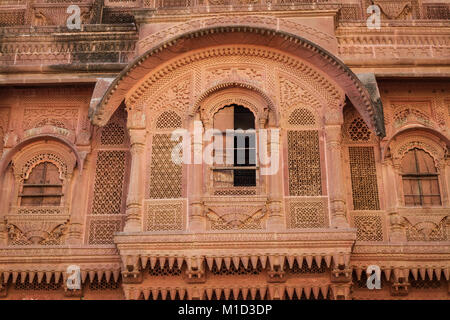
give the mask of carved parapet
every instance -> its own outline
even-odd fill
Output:
[[[389,212],[390,229],[389,236],[389,240],[392,242],[402,242],[406,241],[406,235],[405,230],[403,224],[404,222],[402,217],[396,211],[393,211]]]
[[[253,229],[263,229],[267,218],[267,198],[259,196],[249,196],[245,197],[238,197],[234,198],[226,197],[212,197],[204,199],[206,215],[208,225],[211,230]],[[233,205],[234,203],[238,205]]]

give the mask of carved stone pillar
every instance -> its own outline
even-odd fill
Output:
[[[270,156],[271,162],[268,166],[272,166],[276,170],[271,170],[270,174],[266,176],[269,183],[268,197],[269,197],[268,207],[269,211],[269,215],[267,227],[268,230],[279,230],[285,228],[285,223],[283,207],[282,187],[282,176],[283,172],[281,168],[282,162],[280,148],[280,131],[275,128],[271,128],[268,134],[268,141],[272,155]],[[278,139],[272,140],[272,133],[278,134]],[[279,161],[276,165],[272,161]]]
[[[344,191],[344,182],[342,170],[341,144],[342,140],[342,126],[343,122],[342,115],[342,111],[338,110],[332,110],[326,118],[325,135],[326,133],[327,164],[328,180],[330,204],[331,220],[332,227],[337,228],[348,228],[349,226],[347,219],[345,198]]]
[[[201,232],[205,231],[206,225],[203,202],[202,200],[203,192],[203,141],[202,143],[203,135],[203,129],[200,121],[194,121],[194,135],[191,141],[192,145],[192,160],[191,169],[189,172],[190,183],[192,187],[191,192],[189,213],[190,213],[188,230],[192,232]],[[205,131],[210,126],[209,122],[205,122]]]
[[[131,146],[131,161],[130,180],[126,205],[126,220],[124,230],[126,232],[142,232],[142,205],[144,193],[143,191],[144,187],[144,150],[146,135],[146,130],[142,128],[130,128],[129,131]]]
[[[403,223],[404,220],[398,213],[395,209],[391,209],[389,210],[388,210],[390,226],[389,233],[389,238],[390,242],[406,242],[406,234],[405,229]]]
[[[70,245],[80,244],[82,243],[83,221],[83,215],[88,194],[85,191],[88,185],[88,180],[89,176],[87,168],[89,167],[90,157],[86,156],[84,159],[84,163],[83,167],[86,168],[81,172],[80,172],[75,183],[72,200],[72,208],[68,231],[67,236],[66,243]]]

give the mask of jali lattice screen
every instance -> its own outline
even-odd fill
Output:
[[[288,151],[289,185],[289,194],[292,196],[316,196],[321,195],[322,191],[321,180],[321,173],[320,152],[318,131],[314,130],[296,131],[288,131]]]
[[[349,155],[353,200],[354,210],[380,210],[375,161],[374,151],[373,147],[349,147]]]
[[[115,113],[106,126],[102,128],[100,134],[96,137],[97,141],[97,150],[94,151],[93,155],[95,167],[95,174],[93,184],[92,198],[88,218],[88,224],[87,243],[95,245],[99,245],[112,244],[114,232],[121,231],[123,226],[125,213],[126,189],[126,182],[129,163],[129,139],[126,130],[126,113],[124,109],[120,108]]]
[[[172,150],[178,142],[176,141],[171,141],[171,134],[153,134],[152,151],[152,155],[150,179],[150,198],[154,199],[181,198],[182,167],[172,161]]]
[[[328,201],[327,197],[305,197],[301,198],[291,198],[286,200],[288,209],[286,219],[286,224],[288,229],[297,228],[323,228],[328,227],[328,207],[327,205]]]
[[[357,241],[383,241],[383,236],[382,217],[377,215],[354,215],[353,219],[354,223],[354,226],[357,230]]]
[[[146,231],[180,231],[185,229],[185,200],[150,200],[145,203],[145,216],[144,227]]]

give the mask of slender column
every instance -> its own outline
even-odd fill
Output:
[[[126,232],[142,232],[142,205],[144,193],[143,191],[144,181],[144,167],[143,169],[144,161],[144,151],[146,135],[146,130],[143,128],[130,128],[129,131],[131,146],[131,161],[130,180],[126,205],[126,218],[124,230]]]
[[[83,166],[84,167],[83,171],[79,173],[75,182],[73,193],[72,202],[72,207],[67,239],[66,243],[71,245],[80,244],[82,243],[83,217],[84,210],[88,195],[86,191],[88,185],[89,171],[88,169],[90,164],[90,156],[86,155]]]
[[[440,163],[438,169],[441,190],[440,190],[442,202],[443,207],[444,206],[448,206],[449,204],[449,196],[448,171],[447,173],[449,167],[446,163],[446,159],[443,159]]]
[[[282,203],[282,175],[283,173],[281,167],[282,162],[280,148],[280,131],[274,131],[278,128],[271,128],[268,134],[268,140],[270,144],[271,156],[270,155],[271,163],[268,165],[273,167],[274,169],[268,177],[269,185],[269,217],[267,226],[268,230],[277,230],[284,229],[285,227],[284,213]],[[278,139],[271,140],[272,134],[274,134],[278,132]],[[272,163],[277,160],[278,164]]]
[[[326,116],[325,123],[327,157],[328,186],[330,202],[331,222],[332,226],[336,228],[349,228],[346,211],[346,205],[344,191],[344,182],[342,170],[342,159],[341,155],[342,141],[342,130],[343,118],[341,110],[333,110]]]
[[[190,202],[189,231],[194,232],[203,232],[206,227],[204,213],[204,209],[202,201],[203,191],[203,145],[202,138],[203,140],[201,121],[196,121],[194,125],[194,133],[192,141],[191,139],[192,151],[192,162],[189,176],[190,178],[191,193]],[[209,123],[205,123],[205,129],[210,126]]]
[[[402,204],[404,203],[403,198],[403,183],[401,173],[401,165],[399,161],[395,159],[393,161],[393,177],[392,175],[393,180],[392,180],[394,184],[396,192],[396,208],[405,206]]]

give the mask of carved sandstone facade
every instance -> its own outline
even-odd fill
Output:
[[[7,0],[0,4],[0,294],[3,299],[60,299],[65,298],[106,299],[449,299],[450,285],[450,6],[444,1],[411,0],[269,1],[214,0],[72,1],[81,8],[81,30],[66,28],[68,2],[44,0]],[[195,160],[210,148],[210,139],[190,139],[190,163],[174,163],[172,154],[179,141],[171,139],[174,130],[235,130],[242,124],[255,131],[256,143],[245,146],[246,152],[268,153],[271,162],[240,165]],[[367,266],[378,265],[382,271],[382,290],[366,289]],[[381,30],[366,28],[367,6],[374,4],[381,8]],[[79,265],[81,273],[81,290],[67,288],[68,266]],[[264,131],[270,143],[260,146]],[[278,170],[267,173],[275,163]]]

